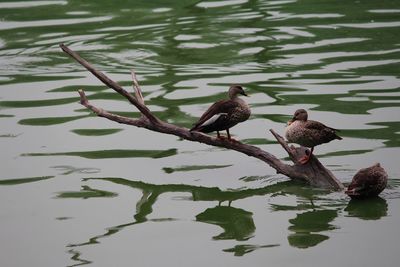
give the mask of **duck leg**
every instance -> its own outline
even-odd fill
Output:
[[[217,138],[219,139],[223,139],[221,140],[228,138],[226,139],[230,140],[230,136],[228,131],[227,134],[228,132],[228,137],[226,137],[222,135],[221,135],[219,131],[217,131]]]
[[[303,165],[307,163],[309,161],[314,149],[314,147],[312,147],[309,154],[307,156],[307,154],[301,158],[299,159],[299,163]]]
[[[226,129],[228,140],[231,140],[231,136],[229,132],[229,129]]]
[[[229,129],[226,129],[228,141],[237,142],[238,142],[236,139],[232,138],[230,134]]]

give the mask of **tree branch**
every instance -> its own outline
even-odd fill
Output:
[[[110,88],[114,90],[123,96],[128,99],[128,101],[132,104],[145,116],[153,123],[156,124],[159,122],[159,119],[151,113],[149,109],[145,105],[139,101],[117,83],[109,78],[103,73],[95,69],[92,65],[82,58],[75,52],[71,50],[66,46],[64,44],[60,44],[60,48],[71,57],[83,66],[101,81]]]
[[[139,119],[134,119],[114,114],[94,106],[90,104],[83,90],[79,90],[81,100],[80,103],[97,115],[116,122],[148,129],[157,132],[174,135],[187,140],[198,142],[213,146],[234,150],[259,159],[266,163],[280,173],[294,180],[298,180],[306,182],[313,186],[341,190],[343,189],[343,185],[334,177],[332,173],[328,170],[313,155],[307,164],[301,166],[297,163],[299,158],[308,152],[306,148],[299,148],[289,147],[282,137],[272,130],[271,132],[286,151],[291,159],[296,164],[292,165],[288,165],[273,155],[257,147],[239,142],[233,142],[226,139],[220,139],[200,132],[190,131],[186,128],[162,121],[155,117],[145,105],[139,84],[135,74],[132,70],[132,78],[136,97],[134,97],[105,75],[95,69],[86,61],[77,54],[64,45],[59,45],[63,50],[92,73],[99,79],[109,87],[124,96],[134,105],[135,105],[144,116]]]

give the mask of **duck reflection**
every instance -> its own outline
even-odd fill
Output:
[[[263,195],[276,193],[282,190],[290,184],[290,181],[281,182],[261,188],[232,191],[229,190],[225,191],[215,187],[210,188],[180,184],[169,184],[159,185],[151,184],[140,181],[136,181],[120,178],[87,178],[82,181],[97,180],[106,181],[140,190],[142,192],[142,196],[135,205],[134,221],[110,227],[107,229],[106,233],[95,236],[91,238],[86,242],[68,245],[68,247],[77,247],[99,243],[99,239],[107,237],[117,233],[126,227],[142,223],[148,221],[156,221],[174,220],[170,218],[164,219],[154,219],[150,220],[146,217],[151,214],[153,210],[153,206],[161,194],[173,192],[187,192],[191,193],[191,201],[216,201],[219,205],[213,208],[209,208],[196,216],[196,221],[214,224],[222,227],[224,231],[219,235],[213,238],[217,240],[225,239],[246,240],[252,237],[255,230],[255,225],[252,217],[252,213],[238,208],[231,207],[230,205],[233,201],[259,195]],[[60,192],[58,198],[78,197],[87,198],[87,192],[80,191],[75,194],[72,192]],[[228,202],[230,206],[220,206],[224,202]]]
[[[344,205],[344,202],[339,200],[334,203],[330,200],[326,200],[325,197],[330,191],[301,186],[301,185],[293,183],[281,191],[274,194],[271,196],[287,196],[291,195],[296,197],[296,204],[294,205],[271,204],[271,209],[274,211],[296,211],[298,212],[295,218],[289,220],[290,225],[288,229],[291,232],[288,236],[288,242],[291,246],[299,248],[306,248],[313,247],[330,238],[330,237],[321,233],[338,228],[330,223],[338,216],[338,209]]]
[[[228,206],[217,206],[213,208],[209,208],[196,216],[196,220],[202,222],[213,224],[220,226],[224,231],[220,234],[212,238],[218,240],[230,239],[234,239],[240,241],[247,240],[252,237],[254,232],[256,228],[252,217],[252,213],[241,209]]]
[[[338,215],[338,211],[347,211],[348,215],[366,219],[377,219],[387,215],[387,202],[381,198],[360,201],[352,200],[347,204],[347,200],[336,196],[327,196],[332,192],[324,190],[311,188],[307,186],[289,181],[280,182],[260,188],[237,190],[224,190],[214,187],[205,187],[180,184],[165,184],[159,185],[151,184],[140,181],[134,181],[122,178],[87,178],[83,181],[108,181],[115,184],[122,185],[141,191],[142,195],[135,204],[135,209],[132,221],[107,228],[106,232],[92,237],[86,242],[75,244],[71,244],[67,247],[77,247],[99,243],[99,239],[113,235],[128,227],[148,221],[158,222],[168,220],[176,220],[172,218],[165,218],[147,219],[153,211],[153,207],[161,194],[174,192],[191,194],[189,198],[184,198],[195,202],[199,201],[216,202],[213,206],[206,209],[195,217],[196,221],[215,225],[222,228],[222,233],[212,237],[215,240],[228,240],[245,241],[250,239],[254,236],[256,228],[252,213],[243,209],[231,206],[238,200],[256,196],[269,195],[270,199],[269,207],[274,211],[291,211],[296,213],[295,217],[289,220],[290,225],[288,229],[290,232],[287,238],[289,244],[294,247],[301,248],[307,248],[316,246],[330,237],[325,232],[338,228],[332,223]],[[90,197],[114,197],[115,193],[101,191],[87,186],[78,192],[66,192],[58,194],[58,198],[79,198],[86,199]],[[260,248],[280,246],[277,244],[270,245],[247,244],[240,243],[223,251],[234,253],[238,257]],[[291,201],[296,200],[294,205],[283,204],[281,198],[287,198]],[[278,203],[273,203],[274,198],[279,198]],[[228,205],[220,205],[226,201]]]
[[[358,200],[360,199],[351,199],[344,211],[347,211],[348,215],[352,217],[357,217],[364,220],[377,220],[387,215],[388,207],[387,201],[380,197],[373,197],[375,198],[364,199]]]
[[[288,221],[292,224],[288,229],[293,233],[288,236],[288,241],[291,246],[299,248],[307,248],[315,246],[330,238],[327,235],[319,234],[321,232],[332,230],[336,228],[334,225],[330,224],[337,216],[337,210],[314,210],[298,214],[295,219],[291,219]]]

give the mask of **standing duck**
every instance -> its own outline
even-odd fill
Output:
[[[377,163],[370,167],[361,169],[356,173],[347,189],[345,193],[352,198],[364,198],[377,196],[386,188],[388,176],[385,170],[381,167],[379,163]]]
[[[293,118],[289,121],[287,126],[285,135],[287,140],[290,142],[299,144],[305,147],[311,148],[311,151],[309,155],[306,155],[299,160],[299,163],[306,164],[309,160],[313,152],[315,146],[325,143],[327,143],[335,139],[341,140],[342,138],[335,133],[339,130],[326,126],[318,121],[308,120],[308,115],[306,110],[302,109],[298,109],[294,114]]]
[[[250,109],[248,105],[243,99],[239,98],[239,95],[247,96],[242,87],[238,85],[232,85],[229,89],[228,93],[229,99],[225,100],[221,100],[211,105],[190,130],[191,131],[196,131],[206,133],[217,131],[218,138],[222,138],[219,132],[220,131],[226,130],[228,140],[232,140],[228,129],[241,122],[245,121],[249,118],[251,113]]]

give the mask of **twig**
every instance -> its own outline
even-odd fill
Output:
[[[76,53],[63,44],[60,44],[60,48],[66,53],[74,59],[88,70],[101,81],[110,88],[114,90],[123,96],[128,99],[128,101],[138,108],[139,111],[153,123],[156,124],[159,122],[159,119],[153,115],[149,109],[144,105],[138,101],[130,93],[125,90],[117,83],[109,78],[103,73],[97,70],[88,62],[82,58]]]
[[[118,122],[118,123],[130,125],[138,127],[144,127],[144,120],[138,119],[134,119],[123,116],[122,116],[108,112],[101,108],[99,108],[89,103],[85,93],[81,88],[78,92],[80,96],[80,103],[87,108],[96,114],[97,116],[106,118],[112,121]]]
[[[137,101],[141,103],[143,105],[145,105],[144,100],[142,93],[142,91],[139,85],[136,75],[135,71],[132,68],[131,73],[133,85],[134,90]]]

